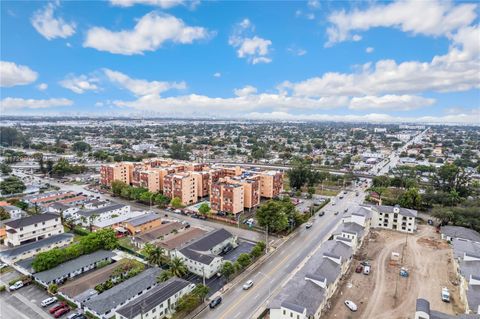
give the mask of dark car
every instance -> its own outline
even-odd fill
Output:
[[[213,299],[210,303],[209,305],[210,309],[214,309],[217,306],[222,302],[222,298],[220,297],[216,297],[218,298]]]
[[[325,212],[323,211],[319,213],[319,216],[324,216]]]
[[[357,273],[361,273],[363,269],[363,266],[362,265],[358,265],[355,269],[356,274]]]

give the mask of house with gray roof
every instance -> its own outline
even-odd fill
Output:
[[[62,247],[70,244],[73,240],[74,235],[67,233],[61,233],[63,234],[54,235],[38,241],[14,247],[0,252],[0,259],[4,262],[8,264],[16,263],[18,261],[32,257],[40,253],[56,248]]]
[[[318,318],[325,306],[328,300],[337,289],[338,282],[341,277],[347,270],[351,262],[351,258],[353,254],[353,249],[343,241],[334,239],[324,243],[318,252],[312,256],[302,268],[291,278],[277,295],[272,300],[269,305],[271,319],[279,319],[294,318],[299,319]]]
[[[371,206],[373,214],[372,215],[372,227],[389,229],[404,232],[411,233],[415,232],[417,228],[416,224],[417,210],[408,209],[397,206],[390,206],[380,205],[378,206]]]
[[[180,258],[185,264],[190,272],[197,274],[199,276],[210,278],[219,272],[224,260],[220,255],[227,246],[232,248],[237,246],[236,237],[226,230],[222,228],[205,234],[201,237],[193,241],[188,243],[184,246],[171,252],[171,255]]]
[[[183,296],[191,292],[195,287],[195,285],[183,279],[174,277],[164,282],[159,284],[146,293],[122,307],[116,311],[116,318],[123,319],[129,319],[156,318],[162,318],[174,313],[179,299]]]
[[[21,218],[27,216],[27,213],[18,207],[10,205],[5,205],[7,206],[2,206],[3,209],[9,213],[10,217],[12,220]]]
[[[58,266],[48,270],[33,274],[34,279],[46,287],[52,283],[58,284],[64,282],[65,280],[73,278],[97,267],[100,262],[111,261],[116,254],[110,251],[99,250],[90,254],[83,255],[79,257],[61,264]]]
[[[461,300],[467,304],[467,313],[474,313],[480,315],[480,242],[472,241],[467,239],[453,238],[452,241],[454,265],[460,279],[461,298],[467,300]]]
[[[153,267],[148,269],[133,277],[105,291],[86,300],[83,304],[85,310],[90,312],[100,318],[110,318],[114,316],[117,309],[119,309],[139,297],[143,294],[149,291],[157,285],[157,278],[163,270],[157,267]]]
[[[417,298],[414,319],[480,319],[480,316],[475,314],[466,314],[452,315],[433,310],[431,310],[429,301],[422,298]]]
[[[480,243],[480,233],[472,229],[467,228],[458,226],[442,226],[440,230],[441,235],[442,239],[449,241],[451,241],[455,238],[465,239],[468,240],[478,242]]]

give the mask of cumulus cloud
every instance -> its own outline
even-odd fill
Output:
[[[232,34],[229,38],[229,44],[237,49],[237,56],[240,58],[246,58],[248,62],[252,64],[265,63],[269,63],[273,60],[268,56],[270,52],[270,47],[273,43],[270,40],[262,38],[256,35],[251,35],[255,28],[249,19],[245,19],[236,25]]]
[[[156,6],[162,9],[167,9],[180,5],[185,4],[186,0],[110,0],[110,3],[115,6],[126,7],[130,7],[139,4],[145,5]]]
[[[352,39],[351,31],[366,31],[371,28],[380,27],[391,27],[399,29],[405,32],[430,36],[448,35],[461,28],[469,25],[475,20],[477,4],[460,4],[456,5],[449,1],[441,1],[437,0],[429,1],[403,0],[399,0],[392,3],[386,4],[375,4],[364,10],[355,9],[350,12],[343,10],[334,12],[328,17],[328,21],[332,24],[327,29],[328,40],[325,46],[330,46],[336,43]]]
[[[219,72],[217,72],[213,74],[214,77],[219,78],[223,75]]]
[[[292,46],[288,48],[287,47],[287,52],[288,52],[293,55],[300,56],[302,56],[308,53],[307,52],[305,49],[300,48],[296,46]]]
[[[367,52],[365,53],[373,53],[374,52],[374,48],[372,47],[367,47],[365,51]]]
[[[235,89],[234,92],[235,95],[241,97],[251,95],[257,93],[257,89],[254,87],[250,85],[248,85],[244,87],[239,89]]]
[[[206,39],[214,34],[203,27],[195,27],[187,26],[182,20],[170,15],[155,12],[151,12],[142,17],[136,24],[132,30],[112,31],[102,27],[94,27],[88,30],[83,46],[93,48],[102,51],[106,51],[115,54],[129,55],[142,54],[146,51],[155,51],[168,42],[179,44],[190,44],[197,40]]]
[[[283,89],[291,89],[294,95],[314,97],[316,96],[335,95],[360,96],[369,95],[396,94],[415,93],[427,91],[448,92],[458,92],[480,87],[480,80],[478,73],[480,66],[479,56],[480,52],[480,29],[478,25],[463,28],[452,36],[452,43],[447,54],[435,57],[429,62],[409,61],[400,63],[390,60],[380,60],[373,65],[369,63],[363,65],[358,72],[350,73],[343,73],[331,72],[296,83],[285,82],[279,87]]]
[[[127,75],[120,72],[108,69],[104,69],[104,73],[110,81],[117,84],[121,87],[126,89],[132,93],[137,96],[154,95],[158,95],[166,91],[173,89],[177,89],[181,90],[186,88],[186,82],[177,82],[155,81],[149,81],[141,79],[135,79],[131,78]]]
[[[1,100],[0,103],[0,107],[3,111],[10,110],[15,110],[27,108],[30,109],[40,109],[54,107],[65,106],[69,106],[73,104],[73,101],[63,98],[42,99],[38,100],[36,99],[32,99],[14,98],[8,97]]]
[[[45,91],[48,87],[48,84],[44,83],[39,83],[41,84],[37,85],[37,89],[41,91]]]
[[[0,61],[0,87],[10,87],[18,85],[24,85],[29,84],[35,81],[38,76],[37,72],[33,71],[29,67],[22,65],[18,65],[13,62],[4,61]]]
[[[435,99],[420,97],[422,96],[400,95],[385,95],[383,96],[371,96],[355,97],[351,99],[349,106],[350,109],[357,110],[375,110],[380,109],[385,110],[408,111],[435,104]]]
[[[74,92],[78,94],[82,94],[88,91],[95,91],[99,90],[99,86],[96,84],[100,81],[97,78],[84,75],[77,76],[73,75],[68,75],[65,79],[59,82],[61,86]]]
[[[76,25],[72,22],[68,22],[64,21],[62,17],[55,17],[54,12],[57,6],[56,4],[52,3],[48,3],[44,8],[39,10],[34,13],[31,19],[31,22],[34,28],[44,37],[49,40],[57,38],[66,38],[72,36],[75,32]]]

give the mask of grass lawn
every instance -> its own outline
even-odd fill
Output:
[[[137,247],[136,247],[133,245],[132,245],[129,237],[118,238],[118,243],[122,246],[134,251],[138,251]]]

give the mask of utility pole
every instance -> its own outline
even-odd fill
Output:
[[[265,253],[268,253],[268,223],[266,226],[266,249]]]

